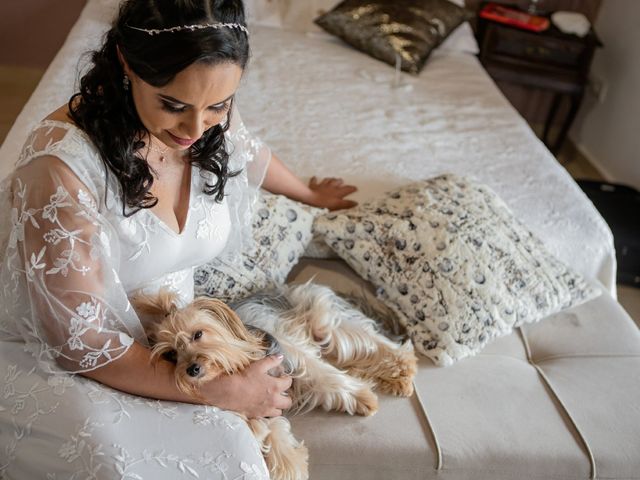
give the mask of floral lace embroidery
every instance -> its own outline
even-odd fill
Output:
[[[207,478],[206,474],[217,474],[219,478],[230,480],[265,480],[269,478],[264,466],[241,459],[235,460],[235,456],[224,449],[216,453],[208,449],[197,455],[181,455],[159,449],[145,448],[139,453],[133,453],[128,447],[118,444],[104,444],[98,441],[100,430],[107,426],[104,421],[105,414],[111,415],[108,405],[115,406],[113,424],[120,424],[123,420],[131,421],[141,408],[152,408],[169,421],[174,421],[187,410],[192,410],[193,425],[209,428],[216,427],[235,432],[242,425],[242,421],[234,415],[214,407],[195,407],[168,402],[149,400],[115,391],[94,382],[65,373],[48,376],[46,383],[31,370],[25,373],[15,365],[9,365],[3,379],[5,384],[1,392],[0,412],[10,411],[13,416],[21,416],[21,421],[14,423],[14,434],[11,441],[5,446],[6,462],[0,465],[1,478],[15,457],[17,446],[40,421],[43,416],[54,414],[59,410],[61,397],[67,394],[78,397],[84,390],[93,403],[100,406],[97,414],[84,419],[61,443],[56,455],[75,472],[69,478],[103,479],[105,472],[116,469],[120,479],[150,479],[159,477],[145,475],[151,462],[160,468],[176,470],[170,478]],[[61,477],[52,472],[46,478],[54,480]],[[260,454],[254,445],[254,458],[260,458]]]
[[[123,218],[120,223],[123,234],[128,234],[134,243],[138,246],[128,258],[129,261],[136,261],[144,252],[149,253],[151,252],[149,241],[152,236],[158,233],[159,220],[153,214],[149,213],[148,215],[142,216],[134,216]]]
[[[220,211],[223,206],[210,198],[205,198],[205,195],[201,194],[196,196],[191,207],[193,212],[201,213],[203,217],[199,220],[196,232],[196,238],[201,239],[205,238],[216,241],[222,240],[223,236],[222,229],[215,223],[215,218],[220,218]]]
[[[226,429],[233,430],[237,429],[240,425],[241,420],[237,419],[233,422],[229,420],[228,415],[221,415],[219,408],[208,406],[205,407],[193,412],[193,424],[201,426],[206,426],[213,425],[217,427],[221,427]]]
[[[37,272],[44,272],[45,276],[61,275],[66,278],[72,271],[85,276],[91,271],[91,266],[82,264],[79,249],[89,248],[91,260],[110,255],[109,242],[104,231],[93,235],[89,242],[82,237],[83,229],[67,229],[60,217],[63,209],[71,209],[74,205],[69,192],[60,185],[50,197],[47,204],[39,208],[28,206],[28,194],[26,185],[19,178],[15,180],[14,194],[17,204],[10,210],[13,228],[10,234],[7,259],[15,266],[15,273],[23,271],[28,282],[33,283],[45,282]],[[117,325],[108,309],[103,306],[96,298],[90,296],[90,301],[82,303],[74,308],[77,314],[68,319],[66,346],[69,350],[85,352],[78,362],[81,369],[94,368],[103,361],[110,361],[124,353],[132,342],[131,338],[120,332],[114,332],[118,342],[112,346],[112,338],[107,337],[100,347],[84,341],[84,337],[102,331],[106,326],[113,327]],[[27,223],[35,230],[46,230],[43,234],[44,245],[36,252],[31,252],[25,262],[24,269],[20,268],[18,254],[18,243],[25,241],[25,227]],[[61,346],[54,347],[46,344],[37,326],[29,321],[31,337],[42,346],[42,355],[53,359],[63,354]],[[82,189],[77,192],[78,204],[85,208],[74,211],[74,215],[87,219],[95,217],[95,204]],[[47,250],[56,246],[60,252],[51,265],[44,260]],[[98,225],[93,220],[91,225]]]
[[[88,417],[75,435],[71,435],[70,439],[62,445],[58,451],[59,456],[68,463],[80,463],[81,467],[75,474],[82,474],[85,478],[98,480],[98,472],[103,467],[108,468],[104,461],[105,452],[104,454],[102,444],[93,444],[86,440],[92,435],[95,428],[103,426],[97,422],[93,422]]]
[[[45,385],[35,382],[27,390],[17,385],[21,377],[28,377],[34,372],[32,370],[25,374],[15,365],[8,365],[4,380],[5,384],[2,393],[2,403],[0,403],[0,413],[9,410],[12,416],[21,418],[20,422],[14,421],[13,429],[14,433],[4,448],[6,459],[5,463],[0,462],[0,478],[3,478],[3,473],[15,458],[17,448],[21,440],[31,432],[33,426],[42,416],[54,413],[58,406],[58,401],[48,406],[45,399],[51,400],[51,396],[44,395],[51,391],[56,395],[61,395],[68,385],[64,380],[61,384],[56,376]]]
[[[48,191],[40,184],[15,176],[0,184],[0,197],[6,210],[0,214],[3,236],[0,243],[4,255],[0,272],[0,339],[23,340],[21,347],[34,355],[27,360],[11,348],[2,365],[4,381],[0,395],[1,436],[0,477],[13,474],[33,452],[31,442],[40,440],[41,432],[54,432],[58,440],[45,453],[59,459],[59,471],[46,474],[47,480],[112,477],[118,464],[123,470],[116,478],[214,478],[246,480],[268,479],[260,451],[243,423],[232,414],[210,407],[199,407],[142,398],[118,392],[82,377],[63,372],[54,360],[63,358],[76,365],[64,365],[78,371],[94,369],[124,354],[134,338],[144,344],[144,333],[124,291],[129,277],[118,277],[123,267],[133,260],[148,259],[152,262],[161,257],[155,245],[160,229],[152,216],[136,215],[123,225],[114,178],[105,186],[104,168],[95,148],[83,132],[64,122],[44,121],[31,134],[17,162],[18,168],[41,156],[53,156],[63,161],[80,182],[55,182],[69,172],[52,170]],[[164,451],[153,447],[155,438],[151,438],[147,449],[127,441],[126,429],[114,446],[113,424],[119,429],[149,427],[140,417],[165,423],[193,433],[193,441],[186,445],[176,444]],[[241,226],[252,194],[247,187],[246,161],[255,157],[256,143],[241,124],[242,138],[230,134],[236,151],[229,162],[242,171],[235,188],[226,191],[228,204],[239,205],[231,221]],[[193,238],[219,240],[217,206],[197,188],[193,192]],[[192,267],[167,275],[165,281],[179,283],[190,280]],[[52,316],[40,315],[32,299],[43,298]],[[58,329],[52,343],[46,343],[51,326]],[[222,442],[223,437],[238,442],[233,448]],[[153,475],[151,465],[168,472]],[[210,444],[212,433],[222,440]]]
[[[136,480],[145,480],[142,476],[134,472],[135,467],[141,464],[156,463],[165,469],[172,466],[184,475],[191,478],[201,478],[198,470],[203,473],[207,472],[220,474],[224,480],[268,480],[269,476],[265,469],[257,465],[241,461],[239,466],[242,472],[234,477],[228,475],[230,469],[227,461],[233,456],[224,451],[215,457],[206,451],[200,458],[186,457],[167,453],[163,450],[155,452],[145,448],[138,457],[134,457],[123,447],[117,444],[113,444],[114,448],[118,449],[119,453],[113,456],[116,470],[121,476],[121,480],[129,479]]]

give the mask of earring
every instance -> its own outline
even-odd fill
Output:
[[[125,73],[122,81],[123,85],[123,89],[126,91],[128,91],[130,87],[130,80],[129,78]]]

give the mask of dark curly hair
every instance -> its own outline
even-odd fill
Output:
[[[118,58],[118,49],[134,73],[150,85],[160,87],[168,84],[180,72],[197,61],[210,65],[233,63],[244,69],[249,59],[248,36],[238,28],[210,28],[151,35],[132,28],[161,29],[176,26],[219,22],[246,25],[242,0],[126,0],[121,4],[119,12],[100,49],[91,54],[92,67],[81,79],[79,92],[72,96],[68,104],[71,119],[87,133],[98,149],[105,164],[106,175],[113,173],[121,185],[123,215],[129,216],[141,209],[153,207],[158,200],[149,192],[154,180],[149,164],[138,152],[145,146],[144,138],[149,137],[137,113],[130,92],[123,88],[124,70]],[[229,155],[226,148],[224,135],[229,123],[228,118],[224,125],[217,125],[207,130],[189,149],[189,160],[191,164],[214,174],[217,180],[214,184],[205,184],[204,193],[215,196],[216,201],[223,200],[226,180],[239,172],[230,172],[228,165]]]

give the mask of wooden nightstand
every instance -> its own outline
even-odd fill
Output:
[[[595,49],[603,45],[592,29],[585,37],[562,33],[552,24],[546,31],[537,33],[524,30],[481,18],[477,16],[477,34],[480,51],[479,57],[482,64],[494,80],[512,83],[531,88],[543,89],[553,93],[553,100],[546,119],[542,141],[556,154],[561,146],[580,106],[588,80],[588,74]],[[563,99],[569,99],[569,108],[555,140],[550,139],[550,127],[554,122]],[[483,2],[478,11],[482,10]]]

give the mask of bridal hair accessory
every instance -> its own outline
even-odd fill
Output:
[[[153,35],[163,33],[172,33],[186,30],[191,31],[211,28],[215,29],[226,28],[238,29],[244,32],[248,36],[249,34],[248,29],[243,25],[236,23],[210,23],[208,24],[182,25],[163,29],[146,29],[127,25],[129,28],[147,33],[149,35]]]
[[[130,81],[129,77],[125,74],[124,73],[123,82],[122,80],[123,88],[126,91],[128,91],[130,87]]]

